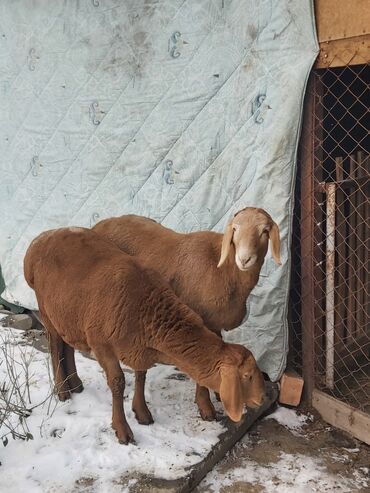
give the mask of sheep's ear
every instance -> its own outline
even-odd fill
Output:
[[[223,236],[220,259],[218,264],[217,267],[218,268],[222,266],[228,256],[230,250],[230,246],[232,241],[233,236],[233,232],[232,221],[229,221],[229,222],[226,227],[226,229]]]
[[[220,370],[221,382],[219,392],[221,401],[227,415],[235,422],[239,422],[242,416],[244,407],[242,397],[242,389],[238,369],[235,367],[223,365]]]
[[[269,232],[269,236],[271,247],[271,252],[274,260],[277,265],[281,265],[280,252],[280,238],[279,229],[278,225],[274,222],[272,222],[272,226]]]

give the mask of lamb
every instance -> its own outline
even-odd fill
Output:
[[[112,241],[123,251],[138,258],[143,266],[153,269],[161,274],[181,300],[201,317],[208,328],[221,336],[221,329],[230,330],[239,326],[246,314],[246,300],[257,282],[268,248],[269,239],[271,246],[271,252],[276,264],[280,265],[280,238],[278,226],[266,211],[258,208],[247,207],[236,213],[228,223],[224,234],[208,231],[180,234],[157,223],[151,219],[134,215],[129,215],[102,220],[92,228],[95,232]],[[195,399],[202,418],[206,420],[216,420],[216,413],[207,389],[197,386]]]
[[[182,302],[156,272],[143,268],[135,258],[124,253],[115,245],[87,228],[62,228],[43,233],[32,242],[27,251],[24,261],[24,275],[29,286],[34,289],[38,301],[40,313],[48,335],[56,388],[61,401],[68,399],[72,392],[82,392],[83,385],[77,373],[74,356],[74,349],[93,353],[105,372],[112,395],[112,426],[120,443],[126,444],[135,440],[124,413],[123,400],[125,379],[119,361],[137,371],[137,379],[143,379],[147,369],[158,363],[174,364],[201,385],[219,392],[226,413],[233,421],[240,421],[245,404],[251,407],[260,406],[264,398],[264,380],[252,354],[243,346],[225,343],[205,326],[200,317]],[[132,408],[139,423],[148,424],[154,421],[145,401],[143,385],[136,385]]]

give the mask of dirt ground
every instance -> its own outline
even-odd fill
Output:
[[[264,419],[255,424],[249,432],[202,482],[193,492],[197,493],[232,493],[293,492],[301,493],[322,492],[347,492],[370,493],[370,447],[341,431],[326,424],[313,411],[301,410],[310,417],[308,424],[298,431],[290,430],[274,419]]]

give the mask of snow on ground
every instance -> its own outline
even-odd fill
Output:
[[[136,438],[137,445],[120,446],[111,427],[111,396],[102,371],[97,362],[76,353],[77,368],[85,386],[84,393],[74,395],[71,401],[62,404],[51,395],[49,356],[26,344],[23,332],[1,327],[0,321],[0,393],[8,376],[2,349],[19,363],[14,365],[19,378],[24,380],[24,361],[28,362],[31,402],[28,407],[41,403],[26,420],[33,441],[13,440],[9,435],[7,447],[0,444],[0,490],[9,493],[63,493],[72,492],[127,493],[137,474],[149,475],[170,479],[183,476],[187,467],[201,460],[210,450],[223,429],[220,423],[201,422],[194,402],[194,384],[171,367],[159,366],[148,371],[147,388],[147,401],[156,422],[150,427],[138,425],[130,409],[133,390],[133,374],[126,373],[125,411]],[[350,456],[362,453],[353,443],[327,450],[326,438],[321,445],[311,445],[315,432],[307,432],[313,417],[279,406],[276,411],[264,419],[253,433],[247,434],[215,469],[209,473],[196,490],[200,493],[251,491],[267,493],[351,493],[359,490],[367,492],[369,472],[368,467],[349,468]],[[329,470],[325,461],[329,453],[331,462],[341,464],[341,468]],[[0,438],[8,431],[4,426],[0,428]],[[19,418],[14,415],[13,426]]]
[[[94,491],[105,492],[126,491],[119,480],[124,476],[136,472],[168,479],[183,476],[186,467],[198,462],[211,450],[223,428],[219,422],[204,422],[199,418],[194,399],[195,385],[172,367],[160,366],[149,370],[146,388],[147,401],[155,422],[152,426],[142,426],[137,423],[131,410],[131,399],[133,392],[133,374],[126,374],[125,410],[128,421],[134,433],[137,445],[119,445],[111,426],[111,396],[103,373],[97,362],[86,358],[76,352],[76,367],[86,389],[80,394],[74,394],[70,401],[63,403],[57,402],[54,397],[47,398],[51,390],[48,372],[48,355],[28,346],[18,344],[22,339],[22,332],[0,327],[1,346],[7,337],[7,350],[13,352],[15,361],[20,361],[23,351],[30,361],[29,370],[31,406],[46,400],[44,404],[34,409],[26,421],[34,440],[14,440],[9,436],[6,448],[0,443],[0,462],[1,490],[8,493],[69,492],[73,490],[77,480],[94,480]],[[0,386],[7,378],[7,371],[0,351]],[[0,438],[7,431],[3,426],[0,430]]]
[[[264,493],[361,493],[370,492],[370,481],[369,468],[362,464],[368,464],[370,455],[365,445],[351,446],[356,444],[355,440],[332,428],[319,420],[314,420],[312,415],[300,413],[296,410],[279,407],[276,411],[258,423],[226,456],[204,479],[196,489],[194,493],[239,493],[243,492]]]
[[[280,406],[278,406],[276,410],[272,414],[268,415],[265,419],[275,419],[279,423],[290,430],[294,434],[299,434],[306,423],[311,419],[309,416],[302,414],[297,414],[296,410]]]
[[[302,454],[288,454],[281,451],[279,459],[276,463],[272,462],[267,465],[262,465],[250,460],[243,461],[242,467],[233,469],[230,473],[225,475],[224,471],[220,472],[216,469],[207,475],[203,483],[207,489],[202,491],[209,493],[217,493],[225,491],[227,487],[244,483],[250,485],[252,491],[260,491],[264,493],[333,493],[352,493],[361,487],[365,487],[369,484],[360,477],[357,486],[354,490],[354,482],[346,478],[329,473],[320,460]],[[259,485],[261,489],[252,490],[252,485]],[[235,491],[248,491],[247,489],[243,490],[236,489]]]

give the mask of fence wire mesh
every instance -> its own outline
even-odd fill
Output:
[[[369,158],[370,141],[369,132],[369,64],[314,70],[309,81],[298,163],[295,212],[293,230],[290,318],[291,362],[295,367],[302,368],[309,389],[317,388],[363,411],[370,413],[370,337],[369,314]]]

